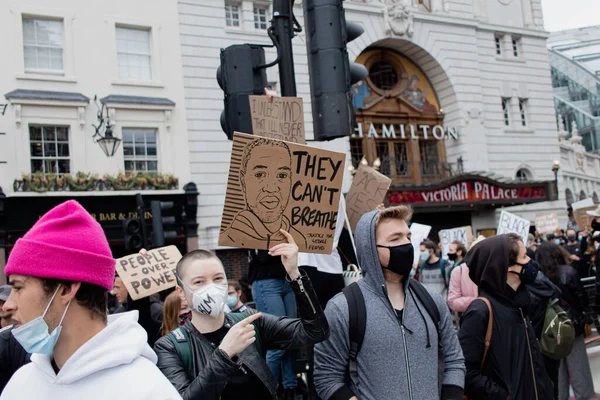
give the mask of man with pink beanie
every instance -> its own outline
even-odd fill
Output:
[[[156,366],[157,357],[147,344],[147,333],[137,322],[137,311],[107,317],[107,292],[112,289],[115,270],[115,262],[102,228],[80,204],[72,200],[61,204],[44,215],[14,246],[5,269],[13,288],[3,308],[10,311],[17,322],[12,334],[31,356],[31,363],[18,370],[3,391],[0,399],[97,399],[116,398],[139,399],[180,399],[179,394]]]

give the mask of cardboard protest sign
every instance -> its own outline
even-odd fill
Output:
[[[523,243],[527,243],[528,236],[530,227],[530,221],[508,212],[502,209],[500,216],[496,234],[515,233],[522,237]]]
[[[420,256],[420,244],[423,240],[427,238],[432,228],[431,226],[421,224],[417,223],[412,223],[410,227],[411,237],[411,243],[414,249],[414,260],[413,264],[417,264],[419,260]]]
[[[352,231],[354,231],[362,215],[370,211],[375,210],[377,206],[383,202],[392,181],[390,178],[378,172],[372,168],[361,164],[355,174],[353,179],[353,183],[346,197],[346,208]]]
[[[176,286],[176,277],[175,273],[176,265],[182,256],[176,246],[169,246],[158,248],[148,251],[146,257],[136,253],[116,260],[116,270],[119,276],[123,281],[132,299],[137,300]]]
[[[586,199],[575,202],[571,204],[572,209],[575,210],[580,209],[586,207],[592,207],[594,204],[594,202],[592,198],[586,198]]]
[[[536,215],[535,220],[535,224],[537,232],[543,234],[550,233],[554,233],[558,229],[560,229],[557,213],[548,213],[544,214],[540,214]]]
[[[268,249],[277,244],[287,242],[280,229],[287,231],[293,236],[301,252],[329,254],[333,251],[334,234],[338,218],[338,212],[346,155],[317,148],[234,132],[234,136],[229,175],[218,245],[252,249]]]
[[[473,240],[472,231],[472,226],[464,226],[456,228],[441,230],[439,232],[440,243],[442,244],[442,257],[446,259],[449,249],[450,245],[453,241],[458,240],[466,246],[467,250]]]
[[[580,231],[586,229],[591,230],[591,222],[595,217],[588,215],[586,211],[592,211],[597,209],[598,205],[596,205],[586,207],[577,209],[573,211],[573,214],[577,224]]]
[[[303,99],[296,97],[274,97],[270,102],[266,96],[249,96],[253,135],[300,144],[305,144],[304,118]]]

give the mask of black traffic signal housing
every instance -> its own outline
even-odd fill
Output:
[[[217,80],[224,93],[224,110],[220,117],[221,126],[230,141],[232,140],[234,131],[252,133],[252,128],[249,99],[248,95],[259,95],[264,94],[264,88],[268,86],[266,73],[264,48],[259,45],[244,44],[242,45],[233,45],[221,50],[220,58],[222,62],[217,70]]]
[[[176,224],[176,220],[175,216],[163,216],[164,212],[174,209],[174,202],[166,202],[155,200],[151,201],[152,227],[152,244],[153,248],[165,246],[165,242],[178,236],[175,225]]]
[[[314,136],[317,141],[324,141],[352,135],[355,123],[355,111],[352,103],[353,93],[352,85],[365,78],[368,74],[367,69],[362,65],[348,61],[347,44],[361,35],[365,31],[360,24],[346,21],[343,5],[343,0],[303,0],[307,50],[310,81]]]
[[[128,218],[123,221],[123,227],[125,246],[126,250],[139,250],[143,248],[143,244],[142,227],[139,218]]]

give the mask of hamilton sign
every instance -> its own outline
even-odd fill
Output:
[[[362,123],[357,123],[352,138],[366,138],[385,139],[404,139],[417,140],[421,139],[426,140],[430,139],[441,140],[451,139],[458,140],[458,132],[456,128],[452,127],[444,127],[440,125],[433,126],[429,125],[397,124],[375,124],[371,123],[367,126]]]

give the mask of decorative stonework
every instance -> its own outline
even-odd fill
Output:
[[[408,4],[406,4],[404,0],[387,0],[387,9],[385,14],[385,18],[387,26],[386,33],[401,37],[405,36],[412,37],[414,32],[413,23],[413,15]]]
[[[505,5],[509,5],[510,4],[512,0],[498,0],[501,4]]]

